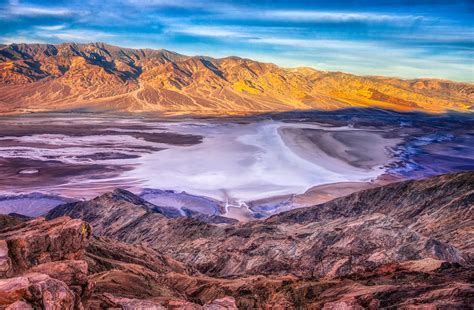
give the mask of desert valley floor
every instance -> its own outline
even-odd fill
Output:
[[[190,206],[195,211],[210,215],[222,215],[242,220],[265,217],[288,209],[320,203],[355,191],[409,178],[420,178],[474,168],[474,137],[473,116],[469,114],[449,114],[441,116],[418,113],[399,113],[373,109],[350,109],[330,112],[303,112],[272,114],[242,118],[192,118],[164,119],[152,115],[64,114],[43,114],[3,117],[0,121],[0,172],[5,177],[0,180],[0,213],[17,213],[29,216],[42,215],[58,204],[91,198],[119,187],[130,190],[150,202],[175,208],[179,211]]]

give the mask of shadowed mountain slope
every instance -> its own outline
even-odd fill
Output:
[[[404,226],[423,234],[453,245],[460,249],[469,249],[472,256],[474,248],[474,232],[472,228],[474,223],[474,172],[464,172],[453,174],[443,175],[423,180],[411,180],[387,185],[378,188],[360,191],[345,197],[339,198],[315,207],[297,209],[276,215],[266,220],[267,223],[297,223],[301,224],[313,222],[321,222],[341,218],[348,218],[374,214],[382,214],[397,220]]]
[[[263,221],[256,221],[243,224],[211,224],[187,217],[171,219],[157,213],[140,212],[141,206],[131,205],[125,223],[123,216],[111,216],[110,210],[117,204],[117,200],[110,200],[101,195],[100,202],[83,203],[78,208],[73,204],[57,207],[48,213],[48,219],[65,215],[75,218],[81,218],[89,222],[96,235],[112,238],[135,244],[146,244],[210,276],[229,277],[264,274],[269,275],[291,274],[298,277],[311,278],[342,276],[375,268],[383,264],[428,258],[468,264],[472,264],[473,252],[473,195],[474,173],[467,172],[441,176],[419,181],[406,181],[363,191],[326,203],[308,208],[298,209],[277,215]]]
[[[152,111],[173,114],[246,114],[263,112],[314,109],[330,110],[352,107],[379,107],[406,111],[417,110],[429,112],[443,112],[447,110],[471,111],[474,100],[474,88],[473,84],[430,79],[403,80],[394,78],[357,76],[339,72],[329,72],[306,68],[285,69],[272,64],[234,57],[217,59],[199,56],[187,56],[164,50],[122,48],[102,43],[81,44],[65,43],[56,45],[38,44],[13,44],[0,47],[0,113],[81,109],[144,112]]]
[[[57,206],[46,215],[49,218],[60,216],[60,214],[67,214],[71,217],[76,218],[80,218],[90,223],[101,222],[102,226],[95,226],[96,234],[113,236],[122,230],[126,234],[130,227],[135,227],[135,223],[144,220],[155,221],[159,222],[171,218],[193,218],[197,218],[199,222],[210,223],[236,223],[237,220],[217,215],[207,215],[197,212],[189,211],[182,214],[179,210],[172,207],[165,207],[152,204],[128,191],[121,189],[117,189],[112,192],[106,193],[91,200],[87,201],[74,202]]]
[[[42,218],[31,219],[15,216],[3,216],[0,229],[0,309],[54,308],[63,309],[101,309],[108,308],[131,309],[334,309],[437,308],[466,309],[472,305],[474,293],[472,282],[473,198],[474,172],[466,172],[439,176],[424,180],[402,182],[358,192],[320,205],[289,211],[264,220],[245,223],[212,224],[201,221],[202,217],[176,217],[124,190],[107,193],[92,200],[59,206],[48,213],[49,221]]]
[[[422,306],[431,307],[467,308],[472,302],[473,290],[469,282],[473,274],[467,266],[430,259],[385,264],[373,270],[359,273],[346,277],[327,279],[300,279],[291,275],[275,276],[249,276],[229,279],[215,278],[203,275],[192,268],[146,246],[128,244],[109,238],[95,237],[90,234],[90,227],[83,221],[62,217],[49,221],[39,218],[0,229],[0,309],[103,309],[107,308],[122,309],[199,309],[216,310],[247,309],[332,309],[347,308],[351,309]]]

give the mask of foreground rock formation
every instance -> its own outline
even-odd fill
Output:
[[[73,203],[57,207],[48,214],[48,218],[28,219],[9,216],[2,216],[0,231],[0,308],[13,309],[48,308],[67,309],[98,308],[147,309],[307,309],[372,309],[392,307],[467,308],[474,302],[473,275],[474,173],[468,172],[441,176],[419,181],[408,181],[363,191],[316,206],[289,211],[264,220],[245,223],[210,223],[199,218],[175,217],[164,208],[153,205],[121,189],[87,202]]]
[[[230,297],[217,298],[201,305],[186,300],[180,289],[180,280],[195,281],[193,275],[200,276],[197,272],[168,257],[144,247],[128,245],[115,240],[91,237],[90,227],[86,222],[63,217],[48,221],[43,218],[17,223],[17,218],[12,217],[8,219],[16,224],[0,227],[0,309],[73,309],[117,307],[127,309],[167,309],[167,307],[193,309],[236,309],[235,300]],[[5,223],[9,217],[4,217]],[[204,281],[210,282],[204,276]]]
[[[63,217],[48,222],[43,218],[35,219],[27,222],[17,223],[17,218],[10,218],[17,225],[6,225],[0,228],[0,280],[0,303],[0,307],[6,307],[6,309],[32,309],[36,308],[57,309],[83,309],[83,302],[91,291],[91,287],[88,278],[88,265],[83,259],[90,236],[90,226],[82,221]]]
[[[405,80],[380,77],[362,77],[344,73],[319,71],[309,68],[283,69],[275,65],[234,57],[216,59],[201,56],[191,57],[164,50],[120,48],[102,43],[85,44],[65,43],[57,45],[35,44],[0,45],[0,113],[16,113],[20,112],[83,109],[143,112],[148,111],[164,112],[172,114],[247,114],[252,113],[312,109],[328,110],[352,107],[379,107],[407,111],[443,112],[449,110],[472,111],[474,100],[474,89],[472,84],[430,79]]]
[[[276,215],[265,220],[233,225],[216,225],[185,217],[171,219],[158,212],[144,211],[141,204],[128,204],[123,208],[115,208],[131,194],[120,189],[114,195],[106,194],[93,200],[59,206],[49,212],[47,218],[53,218],[65,215],[86,220],[93,228],[96,234],[135,244],[144,243],[196,268],[200,271],[211,276],[228,277],[247,275],[271,275],[292,274],[304,278],[343,276],[387,263],[428,258],[457,262],[472,262],[474,236],[472,230],[474,207],[474,173],[469,172],[442,176],[420,181],[406,181],[363,191],[313,207],[298,209]]]

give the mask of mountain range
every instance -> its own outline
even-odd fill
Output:
[[[340,109],[352,107],[376,107],[405,111],[420,111],[440,113],[450,110],[466,112],[472,111],[474,100],[474,84],[431,79],[402,80],[397,78],[373,76],[358,76],[346,73],[322,71],[310,68],[285,69],[270,63],[264,63],[237,57],[215,58],[199,56],[187,56],[165,50],[121,48],[103,43],[80,44],[76,43],[56,44],[20,44],[0,45],[0,114],[25,112],[82,110],[135,112],[157,112],[168,115],[190,114],[195,115],[240,115],[280,111],[317,109],[324,110]]]
[[[354,193],[326,203],[281,213],[264,220],[241,223],[217,223],[206,221],[204,217],[177,216],[164,206],[155,206],[129,192],[119,189],[91,200],[58,206],[43,217],[30,219],[13,214],[0,216],[0,309],[99,309],[110,308],[133,309],[366,309],[402,308],[407,309],[468,309],[474,301],[472,284],[474,257],[473,230],[474,172],[464,172],[433,177],[428,179],[395,183]]]

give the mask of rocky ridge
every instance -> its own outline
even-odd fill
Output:
[[[214,115],[247,114],[281,111],[314,109],[327,110],[356,107],[377,107],[405,111],[444,112],[448,110],[472,111],[474,99],[474,88],[472,84],[430,79],[403,80],[394,78],[358,76],[339,72],[329,72],[306,68],[285,69],[272,64],[234,57],[217,59],[201,56],[187,56],[164,50],[122,48],[102,43],[79,44],[75,43],[56,44],[13,44],[0,46],[0,113],[13,113],[42,111],[87,110],[143,112],[157,112],[174,115],[185,114]]]
[[[117,308],[128,309],[350,309],[408,308],[421,307],[465,309],[474,302],[472,247],[473,197],[474,172],[466,172],[435,177],[424,180],[402,182],[358,192],[317,206],[289,211],[264,220],[245,223],[211,223],[188,217],[175,217],[126,191],[117,190],[90,201],[59,206],[48,214],[49,221],[43,218],[31,219],[3,216],[0,229],[0,309],[27,309],[40,308],[81,309]]]
[[[197,272],[170,258],[144,247],[127,245],[117,241],[92,237],[90,227],[85,221],[61,217],[47,222],[43,217],[0,228],[0,309],[99,309],[115,307],[126,309],[148,308],[153,309],[167,309],[171,307],[178,309],[236,309],[234,298],[225,297],[200,305],[186,300],[186,296],[178,290],[177,278],[189,278]]]
[[[379,266],[386,263],[429,258],[461,263],[472,263],[473,217],[473,193],[474,173],[468,172],[436,177],[419,181],[406,181],[355,193],[317,206],[289,211],[276,215],[265,220],[231,225],[217,225],[186,217],[170,219],[157,212],[140,213],[141,205],[132,204],[123,210],[114,207],[117,203],[107,199],[107,194],[89,202],[59,206],[46,214],[49,219],[65,215],[86,220],[92,226],[96,234],[135,244],[144,243],[157,250],[194,267],[209,276],[230,277],[249,275],[272,275],[291,274],[304,278],[342,276]]]

